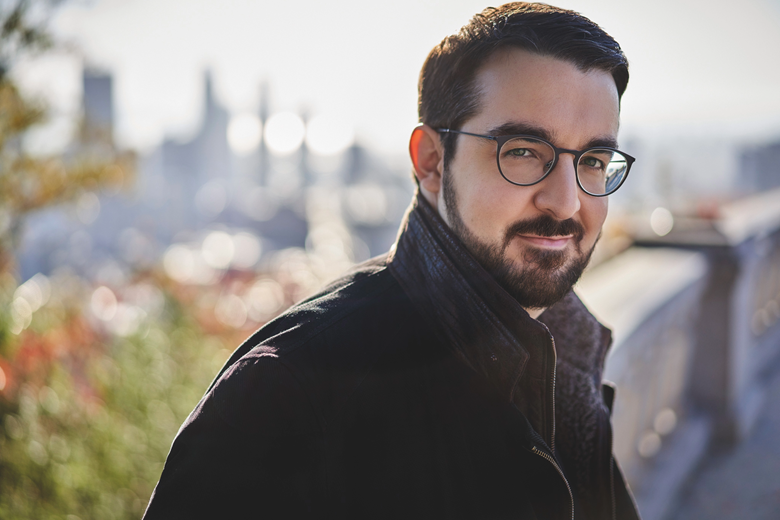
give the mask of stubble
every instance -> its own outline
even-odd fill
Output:
[[[461,218],[451,174],[447,169],[443,177],[443,194],[452,230],[475,258],[498,283],[526,309],[546,308],[561,300],[579,279],[590,260],[595,244],[586,252],[582,251],[581,244],[584,234],[584,228],[580,223],[572,219],[560,221],[544,214],[534,218],[515,222],[506,229],[501,244],[489,244],[482,241],[471,232]],[[572,235],[576,254],[571,255],[564,250],[549,250],[533,247],[524,248],[521,267],[517,266],[506,254],[511,241],[520,234],[531,234],[539,236],[563,236]]]

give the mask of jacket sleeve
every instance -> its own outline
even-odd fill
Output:
[[[624,478],[621,470],[617,462],[613,456],[612,463],[612,468],[614,479],[613,483],[615,496],[614,495],[615,518],[618,520],[640,520],[638,508],[629,487]]]
[[[144,517],[148,520],[164,519],[249,518],[257,516],[264,518],[317,518],[324,514],[324,472],[321,462],[321,435],[317,434],[317,422],[306,394],[285,366],[274,356],[249,354],[227,370],[191,413],[174,440],[160,479],[152,495]]]

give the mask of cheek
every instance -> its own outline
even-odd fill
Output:
[[[608,201],[606,197],[598,198],[588,196],[588,199],[581,199],[581,214],[582,222],[586,232],[585,240],[591,245],[595,242],[600,232],[606,218],[608,210]]]
[[[471,231],[482,238],[490,241],[503,240],[505,229],[511,224],[518,220],[525,218],[522,209],[528,204],[527,195],[523,190],[515,189],[496,173],[497,179],[481,177],[479,182],[472,182],[470,188],[459,191],[458,203],[463,221]]]

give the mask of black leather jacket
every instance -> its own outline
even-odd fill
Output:
[[[186,518],[495,519],[636,519],[636,509],[611,454],[611,427],[600,394],[585,437],[592,472],[587,493],[579,493],[564,475],[564,462],[554,443],[567,435],[556,432],[556,323],[583,320],[603,339],[593,350],[598,358],[587,379],[600,390],[601,366],[609,339],[572,292],[561,305],[567,310],[556,321],[554,307],[544,313],[550,323],[533,320],[472,260],[431,208],[418,199],[392,252],[361,265],[316,296],[297,305],[255,333],[231,357],[177,435],[145,516],[146,520]]]

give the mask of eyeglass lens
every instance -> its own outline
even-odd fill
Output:
[[[502,147],[499,154],[499,165],[502,175],[509,181],[516,184],[525,185],[533,184],[543,178],[552,165],[555,155],[554,149],[546,142],[530,138],[523,137],[509,140]],[[606,149],[590,149],[579,158],[577,166],[577,175],[582,188],[590,194],[601,195],[612,192],[619,187],[628,170],[628,160],[621,153]]]

